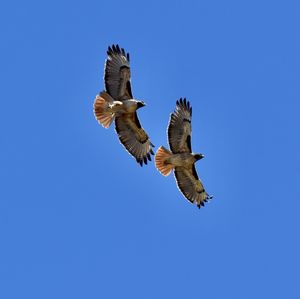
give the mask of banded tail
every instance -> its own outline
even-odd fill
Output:
[[[165,162],[172,154],[171,152],[162,146],[157,150],[155,157],[155,161],[156,167],[161,174],[165,176],[168,176],[173,169],[175,167],[171,164],[166,164]]]

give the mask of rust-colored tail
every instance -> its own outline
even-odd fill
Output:
[[[174,167],[172,164],[166,164],[165,162],[172,154],[171,152],[162,146],[157,150],[155,157],[155,161],[156,167],[162,175],[167,176],[168,176]]]
[[[103,91],[98,95],[96,97],[94,103],[94,114],[99,123],[105,128],[107,128],[110,126],[114,119],[114,115],[109,108],[109,104],[113,102],[113,100],[110,95]]]

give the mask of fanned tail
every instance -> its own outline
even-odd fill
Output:
[[[113,100],[109,94],[103,91],[98,95],[96,97],[94,103],[94,113],[95,117],[100,124],[105,128],[107,128],[110,126],[114,119],[114,114],[111,110],[109,105],[113,103]]]
[[[157,150],[155,157],[155,161],[156,167],[161,174],[165,176],[168,176],[174,167],[172,164],[166,164],[165,162],[172,154],[171,152],[162,146]]]

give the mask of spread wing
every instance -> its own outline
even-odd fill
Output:
[[[151,142],[147,134],[141,126],[136,112],[132,113],[129,113],[117,115],[115,119],[115,128],[118,135],[120,141],[126,149],[136,160],[142,166],[144,162],[146,165],[148,160],[151,161],[151,155],[154,155],[152,148],[154,146]]]
[[[104,80],[106,91],[116,100],[121,100],[134,98],[131,91],[130,76],[130,72],[129,53],[126,53],[124,49],[119,47],[119,45],[113,45],[108,48],[107,54],[108,56],[105,63],[105,71]]]
[[[174,172],[178,188],[182,193],[191,203],[195,203],[199,207],[204,206],[204,202],[207,202],[207,200],[212,198],[212,196],[209,196],[206,192],[202,183],[199,179],[195,168],[195,167],[194,163],[189,170],[183,167],[176,167]]]
[[[170,148],[173,153],[180,153],[187,152],[192,153],[191,146],[191,126],[192,108],[189,102],[184,99],[180,98],[180,100],[176,102],[176,109],[171,115],[168,127],[168,139]]]

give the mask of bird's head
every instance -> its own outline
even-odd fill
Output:
[[[194,154],[194,157],[196,160],[197,161],[205,157],[204,156],[203,154]]]
[[[146,106],[145,102],[143,101],[137,101],[137,109],[141,108],[142,107]]]

